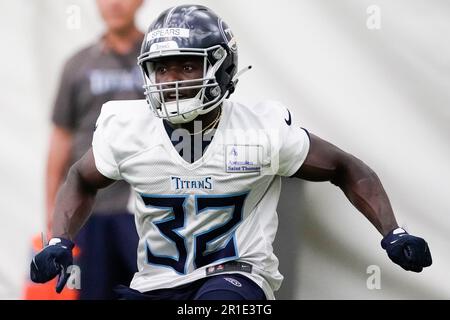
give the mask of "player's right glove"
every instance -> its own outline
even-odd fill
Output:
[[[36,255],[33,259],[30,266],[30,277],[33,282],[40,283],[44,283],[52,279],[56,276],[59,275],[58,281],[56,287],[56,292],[60,293],[63,289],[70,275],[67,271],[67,268],[73,264],[72,250],[74,246],[73,242],[67,239],[61,238],[52,238],[47,246]]]
[[[396,228],[386,235],[381,242],[382,248],[386,250],[389,257],[393,262],[399,265],[404,269],[409,271],[420,272],[422,271],[423,267],[429,267],[432,263],[432,257],[427,243],[424,239],[410,235],[403,228]]]

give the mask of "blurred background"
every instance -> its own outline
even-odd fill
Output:
[[[227,21],[238,40],[240,67],[252,64],[253,70],[242,77],[233,99],[252,104],[265,99],[280,100],[291,108],[294,122],[362,159],[378,173],[389,195],[399,223],[411,233],[424,237],[429,243],[433,257],[433,265],[419,274],[407,272],[391,262],[380,246],[381,237],[373,226],[353,208],[340,190],[329,183],[307,183],[286,178],[279,204],[280,225],[275,246],[285,280],[277,295],[278,299],[450,299],[449,266],[450,192],[450,3],[445,0],[380,0],[376,1],[356,0],[325,1],[255,0],[201,1],[195,2],[209,6]],[[5,0],[0,2],[2,15],[0,33],[2,43],[0,112],[0,213],[1,217],[0,248],[0,299],[20,299],[29,270],[31,237],[45,228],[44,180],[51,110],[63,64],[74,52],[98,39],[104,28],[94,0]],[[165,8],[187,2],[171,0],[147,0],[137,16],[141,31]]]

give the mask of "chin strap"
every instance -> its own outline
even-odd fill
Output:
[[[235,88],[239,80],[238,78],[251,69],[252,69],[252,66],[250,65],[245,67],[236,73],[236,74],[232,79],[230,83],[227,92],[228,90],[227,99],[235,90]]]
[[[214,105],[202,110],[197,110],[198,114],[205,114],[209,112],[219,105],[226,99],[235,91],[235,87],[238,81],[238,78],[251,69],[253,68],[250,64],[249,66],[245,67],[238,72],[236,74],[232,79],[229,84],[227,90],[220,100],[215,103]]]
[[[236,74],[232,79],[227,90],[227,93],[218,101],[212,106],[202,110],[196,110],[189,113],[190,117],[186,118],[187,116],[186,114],[182,114],[177,116],[167,118],[168,121],[176,124],[189,122],[196,118],[199,115],[205,114],[211,111],[219,105],[233,93],[235,89],[236,84],[238,83],[238,78],[251,69],[252,69],[252,65],[250,65],[243,68],[238,72]],[[166,112],[167,115],[167,109]]]
[[[251,69],[252,69],[252,67],[250,64],[249,66],[242,68],[239,72],[238,71],[234,77],[233,76],[232,82],[236,84],[238,82],[238,78]]]

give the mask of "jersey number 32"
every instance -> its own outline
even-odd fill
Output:
[[[244,193],[228,195],[195,195],[195,201],[196,215],[202,214],[204,210],[220,210],[227,209],[231,210],[231,217],[227,221],[199,234],[193,235],[194,247],[194,267],[198,268],[220,260],[223,260],[238,256],[235,245],[234,232],[224,247],[214,250],[208,250],[208,245],[228,233],[234,231],[236,227],[242,220],[243,208],[248,191]],[[147,244],[146,250],[148,263],[173,268],[177,273],[186,274],[187,264],[187,251],[186,238],[179,233],[185,228],[186,218],[186,213],[185,204],[190,195],[172,195],[168,196],[154,195],[141,195],[145,206],[169,210],[173,213],[169,218],[153,222],[163,237],[174,243],[178,253],[175,257],[154,253]]]

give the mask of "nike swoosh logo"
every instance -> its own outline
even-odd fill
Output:
[[[393,244],[399,240],[399,238],[403,236],[407,234],[401,234],[401,236],[400,234],[398,239],[394,240],[391,242],[389,243],[392,244]]]
[[[33,257],[32,262],[36,268],[38,271],[39,269],[35,261],[35,257],[34,259]]]
[[[292,122],[291,114],[289,110],[286,111],[288,111],[288,115],[289,115],[288,119],[284,119],[287,125],[290,126]]]

